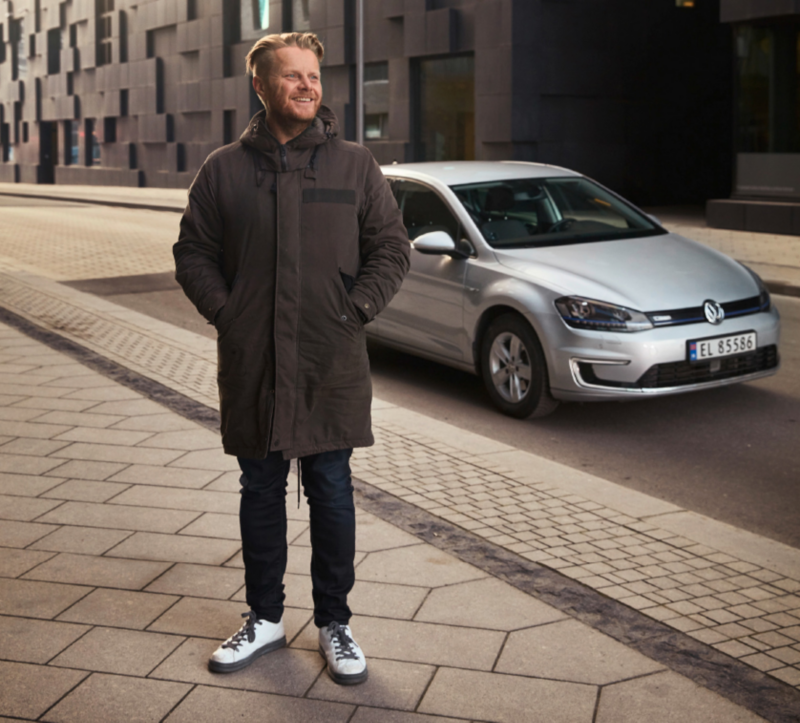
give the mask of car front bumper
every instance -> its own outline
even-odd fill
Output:
[[[701,323],[671,326],[630,333],[596,332],[569,328],[557,314],[548,315],[540,334],[548,361],[551,391],[554,397],[561,400],[584,401],[617,400],[678,394],[754,380],[775,374],[779,368],[778,347],[780,335],[780,317],[774,306],[768,311],[725,320],[719,325]],[[688,341],[738,334],[754,330],[757,336],[757,347],[754,352],[699,362],[688,362]]]

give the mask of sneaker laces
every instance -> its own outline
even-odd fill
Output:
[[[258,621],[256,613],[252,610],[242,614],[242,618],[248,618],[239,631],[221,646],[223,648],[229,648],[235,651],[238,651],[239,646],[243,644],[246,638],[248,643],[253,643],[256,635],[255,626]]]
[[[335,660],[340,660],[347,659],[358,660],[359,657],[356,651],[358,647],[354,640],[348,634],[348,628],[335,622],[331,622],[328,627],[331,638],[331,642],[334,648]]]

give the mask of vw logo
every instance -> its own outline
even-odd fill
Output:
[[[705,316],[708,322],[712,324],[717,325],[721,323],[725,317],[725,311],[719,303],[712,300],[707,300],[704,304],[703,308]]]

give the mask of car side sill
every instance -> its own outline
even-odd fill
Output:
[[[370,340],[381,344],[390,348],[435,362],[467,372],[473,375],[478,375],[474,365],[468,362],[456,360],[430,352],[416,348],[416,347],[396,342],[374,334],[370,334],[368,330],[367,335]]]

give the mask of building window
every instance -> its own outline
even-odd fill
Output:
[[[24,80],[27,76],[28,65],[27,42],[25,34],[24,19],[11,20],[9,28],[10,41],[12,45],[12,80]]]
[[[104,117],[103,140],[104,143],[116,143],[117,139],[117,121],[116,117]]]
[[[367,113],[365,116],[365,140],[379,140],[388,138],[388,113],[384,114],[371,114]]]
[[[306,32],[311,30],[309,6],[310,0],[292,0],[292,15],[291,19],[292,27],[292,31],[299,32]]]
[[[782,24],[770,27],[743,25],[736,28],[737,80],[737,115],[736,122],[737,150],[741,153],[800,153],[800,25]]]
[[[378,140],[388,138],[389,104],[389,67],[388,62],[366,64],[364,70],[365,135],[366,140]]]
[[[269,28],[269,0],[251,0],[252,6],[252,10],[253,30],[265,30]]]
[[[2,162],[8,162],[13,159],[13,149],[10,140],[10,126],[6,123],[0,123],[0,145],[2,145]]]
[[[21,130],[22,122],[22,103],[17,101],[13,103],[14,123],[14,143],[15,145],[20,143],[22,138]]]
[[[695,0],[676,0],[676,6],[683,8],[695,8]]]
[[[415,161],[475,160],[475,121],[474,56],[459,56],[418,61],[414,70],[415,109],[414,113]]]
[[[85,166],[101,166],[101,160],[100,145],[94,119],[87,119],[84,121],[85,125]]]
[[[269,27],[270,4],[269,0],[241,0],[239,18],[240,28],[240,41],[256,40],[263,36]]]
[[[60,73],[60,58],[62,47],[62,32],[60,28],[54,28],[47,31],[47,63],[49,75],[56,75]]]
[[[69,120],[63,122],[64,140],[63,146],[64,150],[64,165],[78,165],[79,161],[79,121],[75,120]]]
[[[187,20],[191,21],[198,19],[197,0],[187,0]]]
[[[95,0],[96,16],[97,64],[99,66],[112,63],[112,20],[114,12],[114,0]]]
[[[22,122],[22,143],[29,143],[29,126],[28,122]]]
[[[233,143],[234,137],[234,125],[235,111],[231,110],[225,110],[223,114],[223,144],[226,145]]]
[[[119,39],[119,62],[124,63],[128,62],[128,19],[127,12],[121,10],[118,15]]]
[[[4,24],[0,23],[0,64],[4,63],[6,59],[6,44],[4,40]]]

